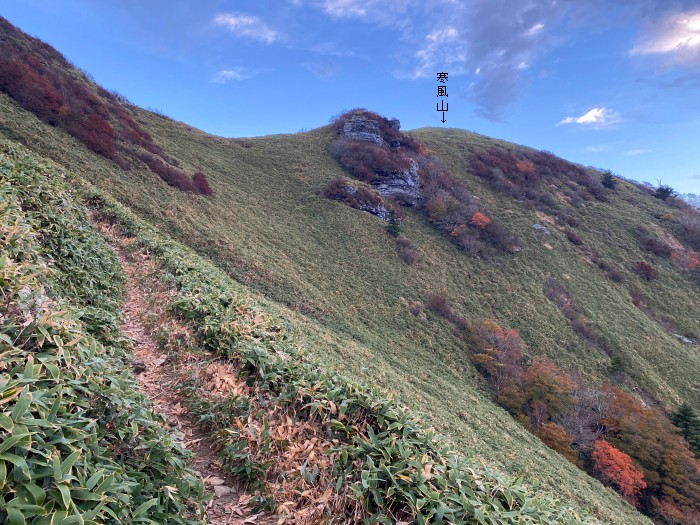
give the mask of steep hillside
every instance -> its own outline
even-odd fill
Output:
[[[150,410],[124,366],[131,348],[118,326],[123,277],[116,257],[90,225],[84,209],[64,188],[65,173],[53,164],[28,154],[23,148],[0,141],[0,292],[3,298],[0,319],[1,376],[0,451],[0,522],[12,524],[37,523],[138,523],[149,517],[151,521],[184,524],[196,523],[202,514],[203,484],[187,466],[187,455],[164,429],[162,418]]]
[[[305,133],[248,139],[227,139],[211,136],[162,116],[128,107],[135,122],[169,158],[187,173],[203,170],[214,193],[208,197],[169,185],[135,157],[126,172],[113,159],[87,148],[76,136],[25,110],[7,94],[0,94],[0,134],[63,164],[130,208],[148,223],[206,256],[258,298],[277,316],[285,318],[305,351],[328,368],[391,391],[448,437],[463,454],[515,476],[537,481],[548,491],[576,502],[609,524],[649,523],[630,505],[543,444],[494,401],[493,391],[470,357],[474,343],[464,329],[427,307],[439,296],[456,316],[472,324],[488,318],[517,331],[529,356],[547,356],[561,368],[594,384],[609,381],[662,410],[674,410],[683,402],[700,411],[700,351],[700,279],[697,268],[684,269],[672,256],[693,248],[681,221],[684,210],[652,196],[649,191],[624,181],[600,198],[569,194],[550,177],[538,184],[549,199],[541,206],[538,197],[516,195],[508,185],[494,185],[476,164],[495,152],[511,152],[516,160],[534,155],[528,149],[459,130],[420,129],[410,134],[456,178],[466,185],[481,209],[519,239],[518,251],[502,251],[486,258],[467,255],[448,233],[437,230],[420,207],[404,208],[400,229],[417,254],[414,264],[404,263],[382,219],[323,196],[329,182],[348,175],[328,151],[338,134],[331,126]],[[659,274],[653,280],[638,267],[643,261]]]

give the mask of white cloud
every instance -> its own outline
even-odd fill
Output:
[[[218,72],[211,78],[210,82],[214,83],[218,83],[222,84],[232,80],[238,81],[243,80],[250,78],[252,75],[246,72],[241,68],[234,68],[232,69],[223,69]]]
[[[598,108],[596,107],[578,117],[567,117],[557,123],[557,126],[568,124],[579,124],[594,127],[604,127],[619,122],[620,119],[619,114],[607,108],[603,107]]]
[[[415,0],[316,0],[310,3],[321,8],[327,14],[336,18],[367,18],[374,22],[381,22],[393,24],[401,21],[395,16],[406,11],[409,6],[419,3]],[[292,3],[296,5],[301,5],[301,0],[293,0]]]
[[[224,26],[236,35],[256,40],[270,44],[278,40],[280,37],[279,33],[265,24],[260,18],[250,15],[235,13],[220,13],[213,19],[216,24]]]
[[[649,28],[648,33],[644,39],[629,52],[633,55],[665,55],[679,62],[700,63],[700,10],[695,11],[675,13],[656,23]]]
[[[536,23],[538,24],[535,24],[529,29],[525,32],[526,37],[527,36],[533,36],[541,32],[544,28],[544,24],[542,23]]]
[[[323,8],[326,13],[336,17],[364,17],[367,13],[367,9],[372,2],[372,0],[325,0],[323,3]]]
[[[622,154],[625,156],[635,156],[650,153],[654,150],[650,149],[643,149],[639,148],[641,149],[634,149],[626,151]]]
[[[463,47],[459,32],[455,27],[448,27],[434,30],[425,36],[425,45],[414,54],[418,60],[418,64],[413,73],[413,78],[423,78],[435,75],[435,67],[450,67],[449,73],[456,75],[461,74],[464,66],[465,58]]]

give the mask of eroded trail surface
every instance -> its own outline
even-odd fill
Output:
[[[136,250],[129,250],[130,239],[118,236],[108,224],[97,224],[98,228],[108,240],[118,256],[127,278],[122,332],[134,342],[132,367],[142,392],[151,402],[155,411],[163,415],[183,446],[191,452],[190,466],[201,476],[208,492],[213,493],[212,499],[205,504],[205,522],[209,525],[267,524],[276,522],[273,518],[251,510],[251,496],[242,491],[234,479],[229,476],[223,467],[215,444],[208,434],[199,427],[195,419],[188,415],[176,386],[186,377],[187,356],[182,359],[169,357],[158,344],[155,335],[167,315],[165,311],[169,292],[155,277],[154,264],[148,255]],[[174,324],[170,319],[167,328],[172,328]],[[182,326],[177,328],[186,331]]]

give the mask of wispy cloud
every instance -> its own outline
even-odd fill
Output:
[[[280,34],[263,22],[260,18],[250,15],[238,13],[222,13],[215,16],[214,21],[217,25],[223,26],[238,36],[248,38],[270,44],[280,39]]]
[[[322,5],[325,12],[335,17],[363,17],[367,15],[367,11],[371,4],[376,3],[371,0],[325,0]]]
[[[697,8],[697,0],[647,0],[636,2],[624,0],[527,0],[353,0],[289,0],[292,4],[313,6],[335,19],[354,19],[396,29],[403,44],[401,55],[405,60],[396,76],[404,78],[428,78],[438,71],[449,71],[451,77],[463,75],[469,99],[476,105],[477,114],[490,120],[499,120],[506,109],[515,102],[532,79],[541,72],[537,67],[547,53],[567,40],[573,29],[584,27],[606,30],[620,26],[648,27],[644,37],[632,51],[633,55],[652,54],[671,54],[700,64],[700,12]],[[578,121],[579,116],[565,122],[600,127],[611,124],[616,120],[613,113],[605,113],[594,122]]]
[[[468,85],[468,96],[477,105],[476,114],[491,120],[499,120],[503,111],[516,100],[527,82],[527,71],[549,44],[548,26],[561,16],[560,4],[566,4],[569,0],[555,3],[547,0],[524,2],[517,0],[474,0],[469,2],[434,2],[442,5],[441,15],[430,22],[440,27],[426,32],[420,49],[415,55],[417,61],[414,77],[424,76],[442,64],[460,73],[477,72]],[[445,17],[449,20],[449,25],[444,24]]]
[[[645,149],[639,148],[641,149],[634,149],[628,150],[624,152],[623,153],[624,156],[634,156],[641,155],[653,152],[653,150],[651,149]]]
[[[425,36],[424,45],[415,54],[418,63],[413,73],[413,78],[422,78],[435,75],[435,71],[437,67],[451,69],[448,72],[455,76],[463,72],[466,51],[458,30],[454,27],[449,26],[444,28],[434,30]]]
[[[649,26],[647,31],[641,42],[631,49],[630,55],[659,55],[667,57],[673,61],[684,64],[700,64],[700,10],[673,13]]]
[[[422,3],[417,0],[314,0],[310,3],[319,7],[327,14],[335,18],[366,18],[374,22],[380,22],[384,23],[389,21],[393,18],[393,22],[401,22],[396,19],[396,15],[405,12],[409,7]],[[292,2],[298,5],[302,3],[302,0],[295,0]]]
[[[609,126],[620,121],[620,115],[617,113],[605,107],[595,107],[578,117],[567,117],[556,124],[559,126],[569,124],[578,124],[597,128]]]
[[[231,81],[238,81],[248,79],[253,75],[242,68],[234,68],[232,69],[223,69],[219,71],[211,78],[210,82],[214,83],[218,83],[222,84]]]

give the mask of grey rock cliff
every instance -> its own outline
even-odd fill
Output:
[[[383,220],[388,222],[390,215],[383,203],[374,204],[367,201],[354,203],[350,206],[356,209],[367,212],[378,217]],[[358,190],[349,184],[342,188],[346,195],[351,196],[355,195]]]
[[[360,115],[354,114],[348,119],[343,128],[343,133],[346,138],[371,142],[380,145],[387,145],[383,139],[377,121],[365,117]]]
[[[383,197],[387,197],[394,196],[407,205],[414,206],[421,200],[421,196],[418,169],[418,164],[415,160],[411,159],[411,167],[401,172],[395,172],[384,174],[382,180],[371,184]]]

